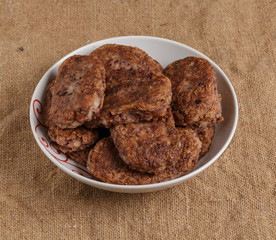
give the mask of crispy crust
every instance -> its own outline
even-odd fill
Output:
[[[124,185],[140,185],[160,182],[181,176],[181,174],[174,169],[165,171],[158,175],[138,172],[130,169],[128,167],[123,161],[120,157],[118,151],[115,146],[113,142],[111,137],[103,139],[97,143],[93,150],[90,153],[88,159],[87,166],[89,173],[104,182],[109,183]]]
[[[181,144],[181,152],[180,159],[176,165],[176,169],[180,172],[186,173],[193,169],[197,163],[198,162],[202,146],[202,144],[195,131],[191,129],[177,128],[180,138],[179,144]]]
[[[104,105],[99,118],[85,125],[91,128],[99,126],[111,127],[118,124],[138,122],[145,121],[149,121],[156,117],[164,116],[171,102],[171,97],[172,97],[170,80],[162,74],[162,66],[152,59],[143,51],[137,48],[112,44],[110,45],[105,45],[96,50],[91,54],[97,54],[103,62],[106,69],[107,76],[106,81],[107,85],[106,87]]]
[[[175,127],[173,118],[171,113],[167,118],[162,118],[156,121],[148,122],[125,124],[127,125],[117,125],[111,129],[111,135],[122,159],[130,168],[141,172],[154,173],[162,172],[169,166],[173,166],[178,162],[180,155],[179,135]]]
[[[88,170],[91,175],[104,182],[108,183],[124,185],[141,185],[161,182],[166,181],[182,176],[191,170],[191,164],[184,164],[184,161],[175,168],[174,167],[168,168],[161,172],[156,174],[143,173],[130,169],[124,162],[120,157],[119,153],[114,144],[111,137],[103,139],[96,144],[94,148],[90,152],[88,159],[87,166]],[[194,161],[190,158],[184,149],[183,150],[186,154],[183,153],[183,157],[186,157],[187,161]]]
[[[102,107],[103,103],[105,87],[105,69],[102,63],[95,55],[85,56],[76,55],[71,57],[70,57],[63,62],[59,68],[57,77],[51,89],[52,98],[49,113],[50,117],[55,124],[56,125],[61,128],[75,128],[81,125],[86,121],[90,121],[98,116],[99,112]]]
[[[54,142],[52,142],[52,146],[56,148],[56,149],[61,151],[62,152],[70,158],[83,165],[84,166],[86,166],[88,158],[89,153],[92,147],[88,147],[82,150],[78,151],[73,151]]]
[[[67,148],[72,151],[77,151],[82,150],[94,144],[98,139],[99,135],[97,130],[91,130],[81,126],[75,129],[62,129],[58,127],[54,126],[53,126],[48,129],[48,134],[51,140],[62,146]]]
[[[201,142],[202,142],[202,146],[201,150],[200,157],[203,157],[209,150],[211,146],[213,137],[214,137],[215,131],[215,125],[210,125],[203,128],[199,128],[195,129]]]
[[[128,185],[135,185],[144,183],[145,184],[149,184],[151,181],[150,175],[137,172],[130,170],[126,164],[122,161],[116,148],[113,142],[111,137],[101,139],[90,152],[88,157],[87,168],[90,174],[94,176],[104,182],[108,183]]]
[[[199,127],[206,124],[206,122],[211,123],[216,123],[223,120],[221,113],[221,96],[217,91],[217,87],[215,71],[210,63],[205,59],[193,57],[188,57],[177,61],[176,61],[168,65],[163,72],[167,77],[169,77],[172,83],[172,87],[173,95],[171,104],[176,124],[180,126],[189,126],[193,125]]]
[[[162,73],[163,68],[157,61],[152,59],[147,53],[140,49],[136,47],[127,46],[114,44],[107,44],[98,48],[91,53],[96,54],[103,63],[106,69],[106,75],[110,82],[112,77],[116,76],[118,74],[123,72],[123,75],[132,76],[135,72],[135,76],[139,77],[151,74],[157,74]]]
[[[135,78],[129,79],[120,78],[120,84],[118,85],[109,86],[107,90],[103,108],[98,122],[102,125],[109,127],[119,124],[145,121],[149,121],[157,117],[163,116],[166,114],[171,102],[171,85],[169,79],[163,75],[152,75],[150,80],[147,76],[139,79]]]

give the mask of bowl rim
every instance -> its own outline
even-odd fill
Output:
[[[107,190],[111,191],[130,190],[149,190],[154,191],[162,188],[163,189],[177,184],[189,179],[195,176],[201,172],[205,170],[215,162],[223,153],[230,143],[234,135],[237,126],[238,120],[238,103],[236,94],[234,89],[230,81],[226,75],[219,66],[208,57],[204,54],[195,49],[184,44],[176,41],[164,38],[150,36],[136,35],[131,36],[122,36],[109,38],[90,43],[72,51],[65,56],[60,59],[51,66],[40,79],[35,88],[32,97],[29,112],[30,110],[30,123],[33,135],[38,145],[45,155],[58,167],[63,171],[72,177],[80,181],[98,188]],[[108,41],[115,41],[126,38],[124,39],[131,39],[156,40],[166,42],[183,48],[183,47],[198,54],[208,60],[216,70],[221,74],[229,88],[233,97],[234,103],[234,122],[230,134],[227,139],[225,143],[213,158],[203,165],[189,173],[185,175],[178,178],[158,183],[141,185],[122,185],[107,183],[102,182],[85,177],[78,174],[70,170],[64,166],[58,161],[53,158],[46,150],[39,141],[37,135],[34,130],[35,127],[33,122],[31,113],[33,108],[32,104],[35,99],[35,94],[41,82],[41,80],[59,64],[67,58],[88,47],[91,45],[100,45]]]

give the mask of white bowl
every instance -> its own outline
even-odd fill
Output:
[[[57,166],[66,173],[78,180],[92,186],[109,191],[131,193],[151,192],[171,187],[181,183],[198,174],[215,162],[228,146],[232,138],[236,128],[238,117],[238,104],[235,92],[228,78],[222,70],[211,60],[203,54],[196,50],[183,44],[169,40],[160,38],[144,36],[127,36],[125,37],[120,37],[107,39],[86,45],[70,53],[54,64],[44,75],[39,82],[33,94],[30,107],[30,117],[31,127],[35,138],[39,146],[48,158]],[[41,115],[43,108],[45,90],[49,81],[57,75],[58,68],[63,61],[69,57],[76,54],[83,55],[89,54],[95,49],[102,45],[108,43],[112,43],[132,46],[136,46],[147,52],[152,58],[158,60],[164,68],[170,63],[176,60],[190,56],[202,57],[208,60],[213,66],[216,72],[217,77],[218,89],[222,96],[222,105],[224,121],[216,125],[216,130],[212,145],[209,152],[201,159],[194,170],[187,175],[168,181],[154,184],[144,185],[120,185],[110,184],[92,180],[89,175],[86,168],[73,161],[52,147],[51,142],[46,133],[46,130],[41,119]]]

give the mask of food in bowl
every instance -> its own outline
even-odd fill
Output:
[[[103,182],[126,185],[137,185],[161,182],[179,177],[191,171],[195,166],[200,158],[206,154],[211,144],[215,129],[215,124],[223,120],[221,113],[221,97],[217,91],[215,73],[208,61],[204,59],[192,57],[186,58],[170,65],[163,71],[161,65],[150,57],[143,51],[135,47],[112,44],[102,46],[94,51],[88,56],[73,56],[68,59],[60,66],[57,77],[50,85],[46,99],[46,109],[43,120],[48,127],[48,135],[55,144],[56,148],[86,165],[93,178]],[[110,129],[111,137],[107,136],[97,141],[96,132],[100,132],[102,127]]]

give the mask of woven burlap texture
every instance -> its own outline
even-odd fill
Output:
[[[276,239],[276,204],[275,128],[275,88],[275,36],[275,1],[256,0],[252,1],[229,1],[225,0],[193,1],[122,1],[87,1],[37,1],[33,0],[19,1],[8,1],[0,1],[0,87],[1,91],[0,110],[0,239],[262,239]],[[168,190],[144,194],[122,194],[103,191],[81,183],[62,172],[43,154],[34,140],[29,123],[29,106],[32,94],[39,80],[51,65],[68,53],[88,43],[107,38],[127,35],[145,35],[162,37],[178,41],[201,51],[217,63],[229,77],[236,91],[239,103],[239,120],[237,129],[231,144],[219,159],[204,172],[186,182]]]

